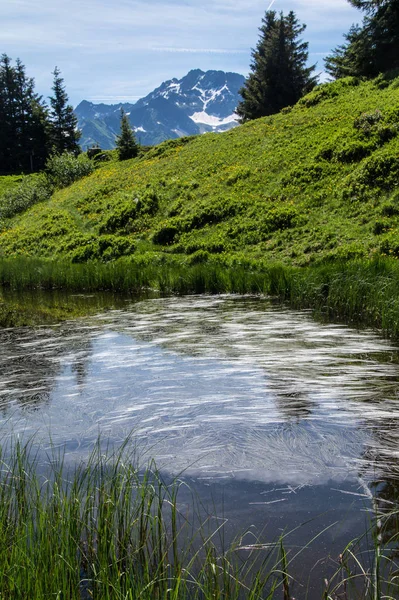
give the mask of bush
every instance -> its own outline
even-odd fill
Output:
[[[21,184],[15,189],[5,192],[1,200],[0,209],[0,220],[11,218],[17,214],[23,212],[35,204],[48,200],[53,192],[53,188],[47,177],[43,174],[33,176],[27,176],[23,178]]]
[[[354,141],[345,143],[341,149],[337,150],[334,154],[335,157],[338,162],[345,163],[359,162],[364,158],[370,155],[374,149],[374,145],[372,143],[360,141]]]
[[[117,231],[125,228],[130,222],[134,220],[137,212],[137,207],[136,203],[132,200],[124,203],[116,208],[109,216],[106,220],[100,227],[99,233],[113,233]]]
[[[354,128],[356,129],[364,135],[368,136],[372,133],[375,125],[383,119],[382,113],[378,108],[374,112],[370,113],[363,113],[355,119],[354,124]]]
[[[166,222],[156,229],[153,235],[152,240],[154,244],[165,245],[169,245],[173,244],[175,240],[179,233],[179,229],[174,224]]]
[[[382,191],[391,191],[397,184],[399,176],[399,157],[387,152],[374,153],[371,157],[364,160],[362,164],[351,176],[347,182],[342,193],[343,199],[352,199],[363,200],[380,195]]]
[[[133,253],[135,249],[135,244],[126,237],[106,235],[96,238],[92,236],[88,236],[85,244],[79,247],[71,253],[71,261],[74,263],[81,263],[86,262],[89,260],[97,260],[99,259],[105,262],[116,259],[120,257],[129,255]]]
[[[48,159],[46,166],[46,170],[48,178],[51,184],[58,188],[66,187],[70,185],[74,182],[92,173],[95,167],[93,161],[88,158],[87,155],[82,154],[77,157],[72,154],[66,152],[61,155],[54,155]]]

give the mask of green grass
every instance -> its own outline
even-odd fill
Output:
[[[63,290],[67,292],[96,292],[106,290],[125,295],[227,293],[244,293],[266,294],[297,308],[312,308],[316,314],[324,318],[339,320],[357,325],[366,325],[381,330],[394,339],[399,339],[399,262],[387,257],[331,262],[302,267],[248,260],[240,264],[234,261],[226,262],[217,261],[195,264],[178,260],[164,261],[162,256],[152,256],[146,260],[123,259],[107,263],[74,264],[67,261],[54,261],[24,258],[0,260],[0,290]],[[60,294],[56,302],[46,307],[39,294],[33,306],[28,305],[23,295],[16,305],[0,295],[0,322],[7,325],[28,323],[32,320],[40,320],[42,312],[46,320],[73,316],[73,310],[90,310],[86,304],[76,309],[73,302],[69,306]]]
[[[250,122],[224,134],[213,134],[168,141],[131,161],[105,163],[90,176],[63,190],[57,191],[50,200],[36,205],[7,223],[0,235],[0,254],[6,257],[21,255],[64,258],[77,262],[92,260],[110,261],[118,257],[152,251],[167,255],[184,255],[203,261],[213,255],[282,262],[301,266],[321,261],[383,255],[399,256],[399,135],[399,87],[397,78],[382,90],[377,82],[360,82],[351,78],[320,86],[291,109],[285,109],[280,114]]]
[[[166,484],[153,464],[143,472],[137,471],[135,457],[126,448],[127,444],[115,452],[98,444],[87,462],[71,469],[65,467],[62,457],[54,451],[48,457],[49,466],[45,475],[39,475],[38,460],[31,445],[24,446],[16,443],[3,454],[0,483],[0,598],[16,600],[55,598],[69,600],[88,598],[113,600],[160,599],[236,599],[244,597],[252,600],[272,598],[282,579],[278,545],[273,545],[264,551],[262,560],[253,574],[253,561],[249,560],[244,564],[238,558],[238,541],[223,549],[216,549],[221,526],[211,529],[206,521],[201,523],[191,509],[187,516],[178,509],[179,482]]]
[[[25,445],[13,440],[0,449],[0,598],[7,600],[45,599],[148,600],[240,600],[293,600],[290,590],[293,584],[290,572],[296,560],[300,562],[301,549],[286,549],[289,533],[274,541],[255,539],[252,532],[249,545],[244,531],[227,548],[223,542],[223,519],[212,529],[210,517],[201,517],[201,508],[194,496],[190,508],[182,511],[179,496],[180,480],[166,483],[152,462],[146,470],[138,470],[136,457],[130,448],[132,440],[128,439],[117,451],[99,442],[87,460],[73,467],[66,467],[63,455],[54,449],[49,451],[43,468],[43,455],[34,450],[33,440]],[[323,600],[396,598],[398,590],[395,553],[399,536],[389,534],[389,523],[398,516],[396,507],[388,513],[378,512],[368,534],[375,539],[367,551],[355,540],[349,543],[338,559],[335,573],[320,585]]]

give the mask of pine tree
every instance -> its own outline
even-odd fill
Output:
[[[73,110],[72,106],[68,104],[68,96],[66,92],[63,79],[60,75],[59,69],[56,66],[53,73],[54,79],[52,90],[55,94],[50,98],[51,112],[50,110],[51,130],[51,140],[53,149],[57,154],[61,154],[65,151],[80,154],[80,147],[78,143],[82,133],[79,131],[77,126],[78,122]]]
[[[279,112],[284,107],[295,104],[303,94],[310,90],[316,83],[317,78],[312,76],[315,66],[307,67],[308,51],[308,44],[298,39],[307,26],[300,24],[292,10],[286,17],[281,12],[278,18],[275,11],[266,11],[260,30],[260,36],[256,49],[252,51],[251,71],[240,93],[243,99],[238,105],[236,111],[242,122]]]
[[[348,75],[372,78],[382,73],[399,68],[399,0],[347,0],[354,6],[364,11],[365,15],[361,27],[353,25],[348,34],[345,34],[345,43],[334,49],[331,55],[326,58],[325,63],[326,71],[334,78],[340,78]]]
[[[128,117],[122,107],[121,109],[120,129],[120,133],[116,140],[116,146],[118,153],[119,160],[124,160],[136,157],[138,153],[139,147],[137,143],[132,129],[129,122]]]
[[[34,80],[26,76],[24,64],[18,59],[14,68],[11,63],[11,59],[4,53],[0,60],[0,172],[28,172],[42,168],[49,154],[48,137],[48,122],[46,108],[41,98],[34,92]]]

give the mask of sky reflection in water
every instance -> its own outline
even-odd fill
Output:
[[[279,482],[293,486],[337,482],[360,477],[363,481],[396,471],[399,444],[398,351],[391,344],[369,331],[360,332],[338,325],[316,323],[309,314],[272,306],[265,298],[201,297],[146,300],[108,313],[55,326],[0,331],[0,404],[3,430],[48,437],[50,431],[54,444],[66,444],[67,452],[83,452],[100,434],[119,441],[133,428],[140,453],[154,456],[162,468],[174,474],[181,471],[205,478],[240,478],[265,482]]]

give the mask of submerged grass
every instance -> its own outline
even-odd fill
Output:
[[[45,470],[42,461],[32,443],[15,442],[1,451],[0,494],[0,598],[17,600],[34,598],[130,600],[142,599],[204,599],[293,600],[289,570],[293,560],[298,558],[300,551],[293,558],[285,547],[285,536],[273,543],[244,545],[242,535],[228,547],[221,545],[223,520],[211,530],[208,518],[202,521],[198,511],[179,509],[179,479],[168,485],[152,463],[145,471],[138,470],[134,455],[128,450],[130,439],[117,452],[98,443],[87,461],[72,468],[66,466],[63,456],[54,450],[48,455]],[[399,586],[395,559],[388,555],[388,549],[398,545],[397,532],[383,548],[379,534],[382,518],[379,514],[372,531],[377,531],[375,547],[365,558],[355,552],[355,542],[348,545],[340,557],[336,572],[324,585],[323,600],[397,598]]]

